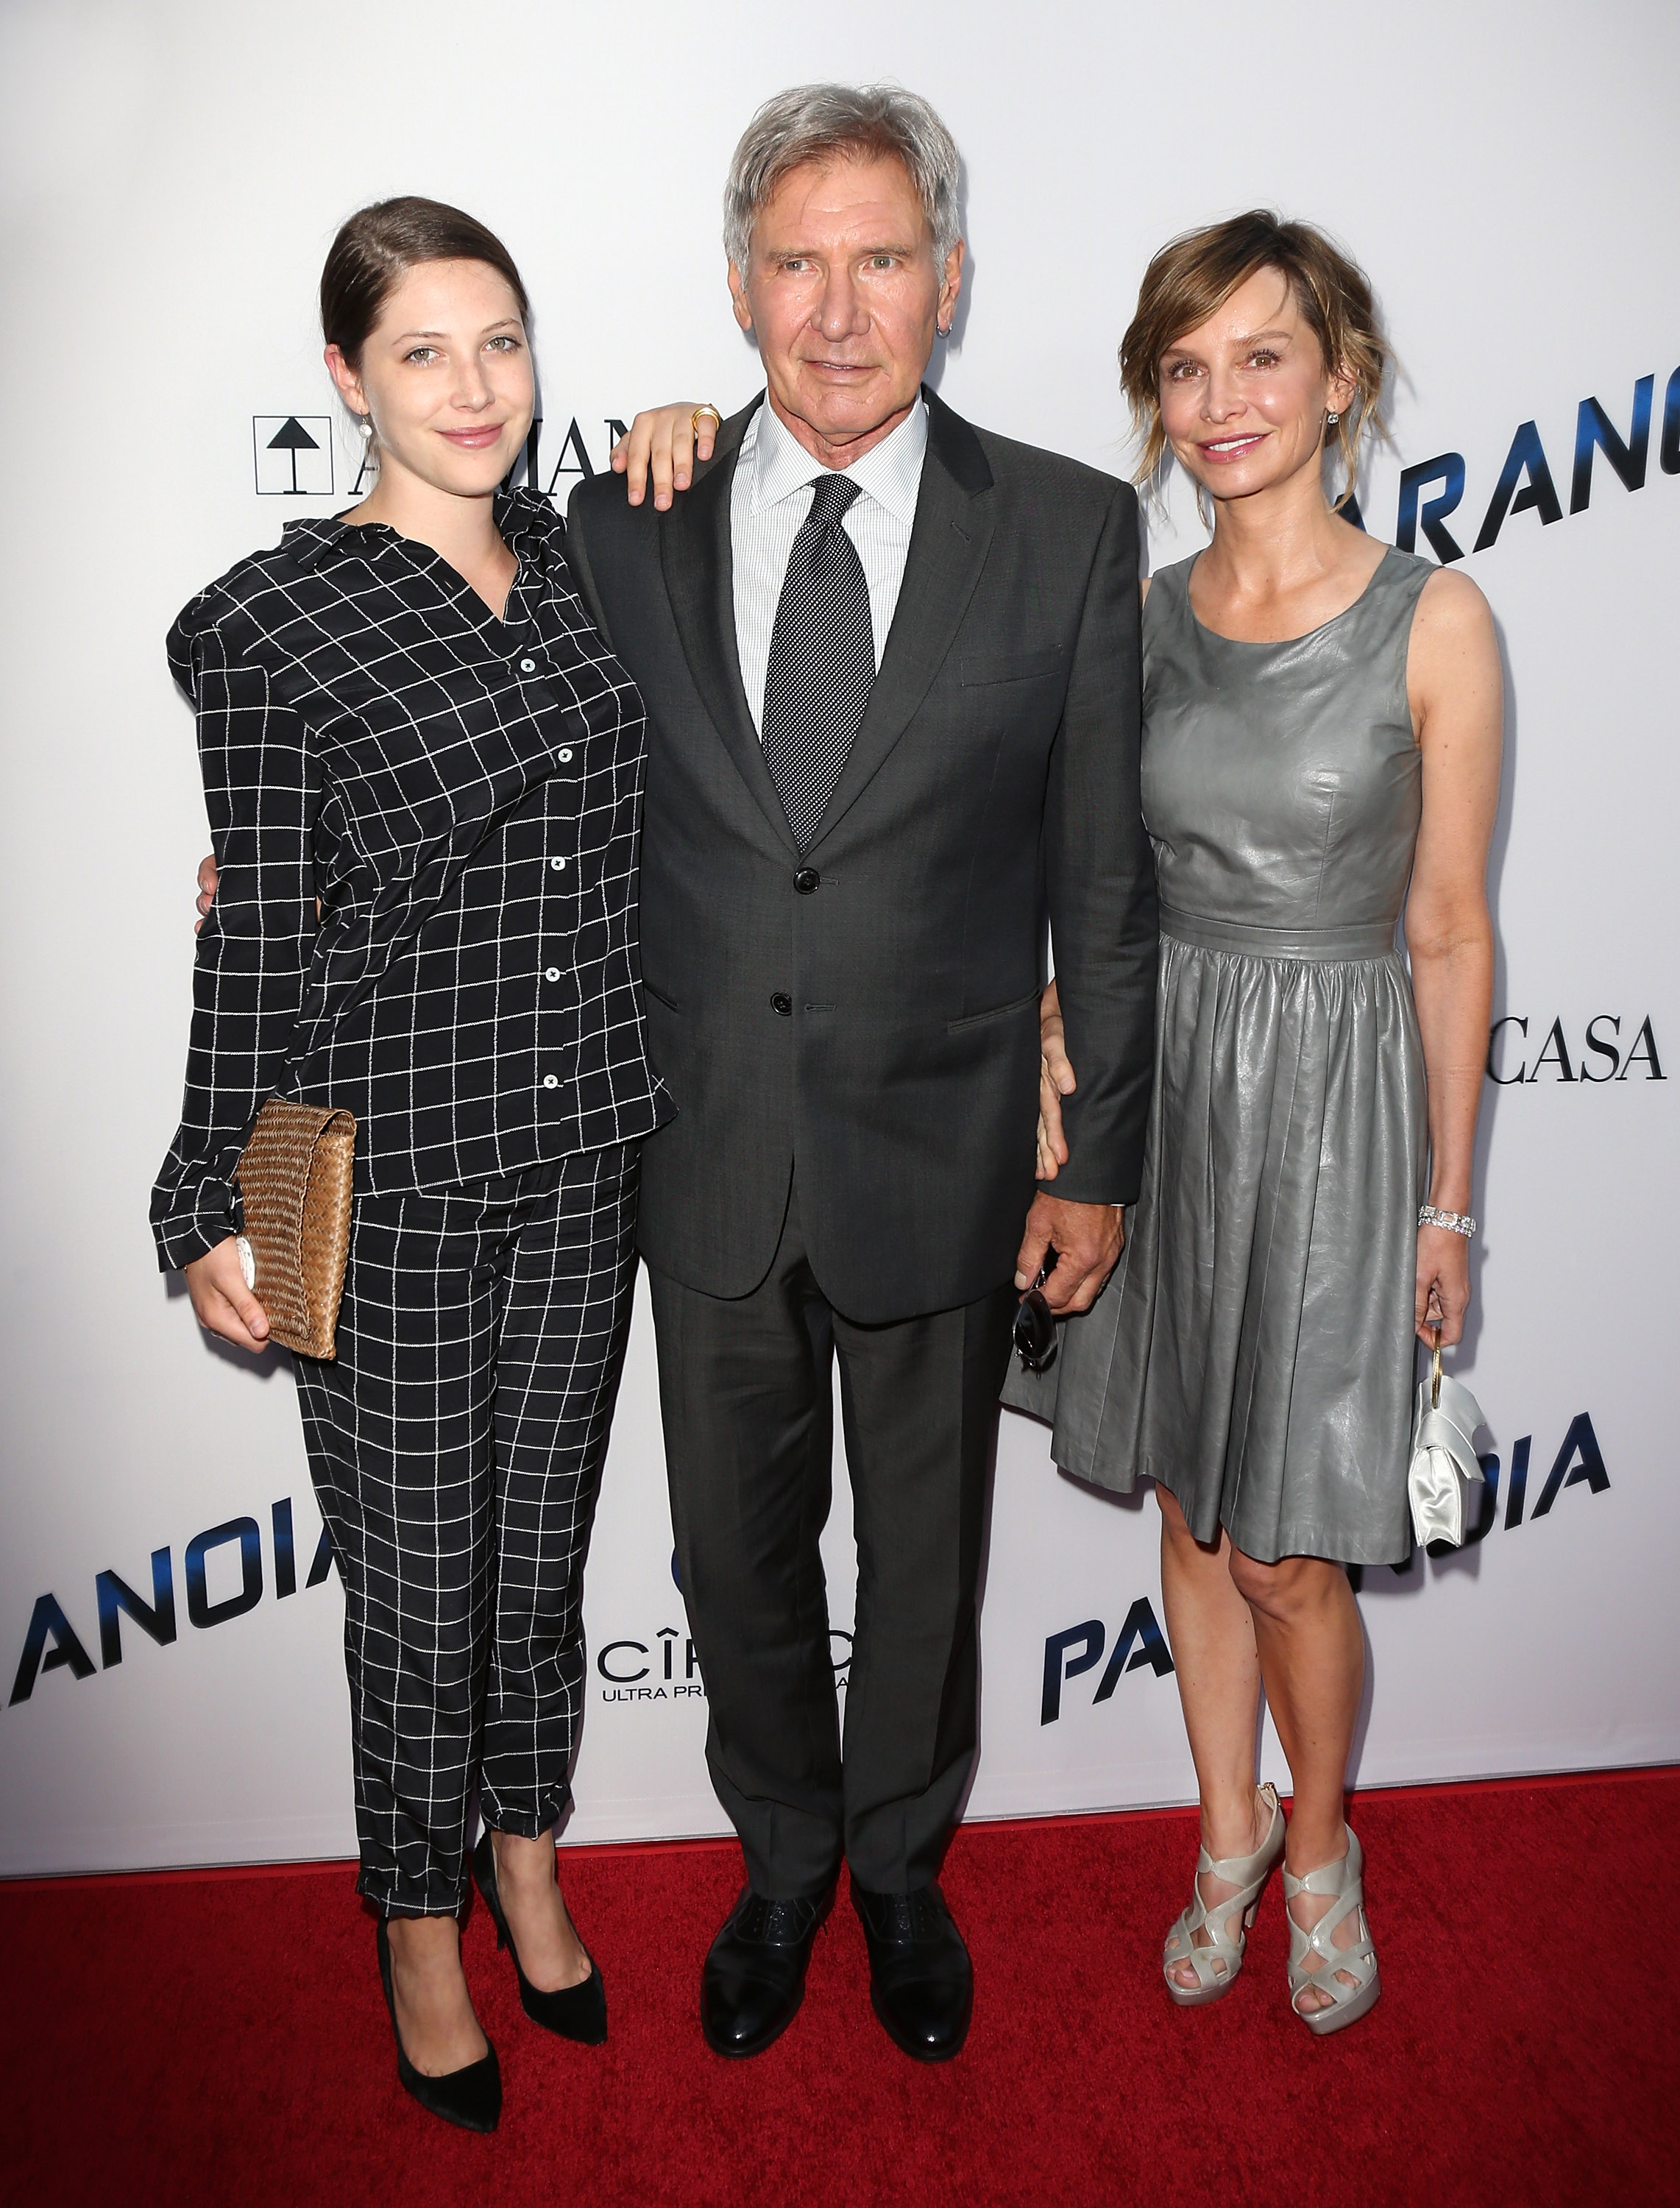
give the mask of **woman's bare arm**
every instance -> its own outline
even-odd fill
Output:
[[[1472,1212],[1474,1138],[1486,1054],[1493,973],[1493,935],[1485,881],[1498,798],[1503,728],[1503,678],[1491,616],[1483,594],[1467,577],[1445,569],[1430,579],[1419,599],[1408,653],[1408,687],[1423,762],[1422,817],[1406,915],[1406,933],[1427,1076],[1431,1167],[1429,1202],[1443,1211]],[[1437,1316],[1444,1345],[1460,1341],[1469,1297],[1468,1243],[1451,1230],[1426,1226],[1419,1229],[1416,1319],[1419,1336],[1429,1341]]]

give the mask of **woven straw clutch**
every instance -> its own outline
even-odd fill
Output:
[[[313,1107],[275,1097],[262,1105],[236,1171],[244,1221],[240,1249],[248,1281],[269,1321],[269,1339],[303,1354],[328,1361],[335,1358],[335,1328],[343,1288],[351,1220],[355,1120],[347,1110]]]

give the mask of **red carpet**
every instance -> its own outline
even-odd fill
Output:
[[[0,2192],[8,2203],[402,2204],[525,2202],[692,2208],[891,2203],[1186,2204],[1652,2205],[1680,2199],[1673,2123],[1680,2091],[1669,1869],[1680,1816],[1680,1772],[1573,1781],[1367,1794],[1354,1804],[1386,1990],[1368,2020],[1317,2043],[1287,2014],[1282,1896],[1273,1881],[1234,1992],[1210,2010],[1173,2010],[1157,1977],[1161,1937],[1189,1892],[1195,1828],[1185,1813],[969,1828],[954,1842],[944,1884],[977,1965],[976,2021],[963,2056],[939,2070],[912,2065],[888,2043],[868,2008],[863,1940],[844,1901],[818,1941],[804,2009],[784,2039],[757,2062],[726,2065],[705,2051],[695,2021],[698,1965],[738,1881],[733,1847],[598,1851],[564,1859],[567,1897],[607,1976],[613,2038],[597,2052],[561,2045],[525,2023],[509,1968],[476,1906],[465,1935],[469,1981],[502,2062],[507,2107],[494,2139],[465,2138],[429,2119],[399,2091],[366,1919],[344,1869],[0,1886],[4,2107]]]

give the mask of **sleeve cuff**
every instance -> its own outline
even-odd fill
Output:
[[[231,1190],[225,1181],[216,1179],[201,1184],[190,1210],[177,1210],[153,1221],[160,1271],[178,1270],[206,1254],[238,1230]]]

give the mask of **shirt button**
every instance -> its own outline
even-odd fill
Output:
[[[558,871],[564,870],[567,863],[565,856],[554,856],[549,862],[552,869]]]
[[[558,1087],[559,1083],[558,1077],[553,1074],[549,1074],[543,1077],[543,1086],[546,1089],[553,1089]]]
[[[815,869],[807,867],[800,869],[794,877],[794,885],[797,892],[804,896],[813,894],[820,886],[820,875]]]
[[[556,966],[550,966],[546,969],[545,975],[546,980],[551,982],[556,981],[561,978],[561,970]]]
[[[536,671],[537,663],[535,660],[526,657],[519,662],[520,671],[526,674],[531,674]]]
[[[570,763],[573,758],[573,752],[570,747],[561,748],[557,755],[559,759],[562,763]]]
[[[785,993],[777,992],[772,994],[770,1000],[771,1010],[780,1017],[788,1017],[791,1016],[793,1007],[790,997]]]

